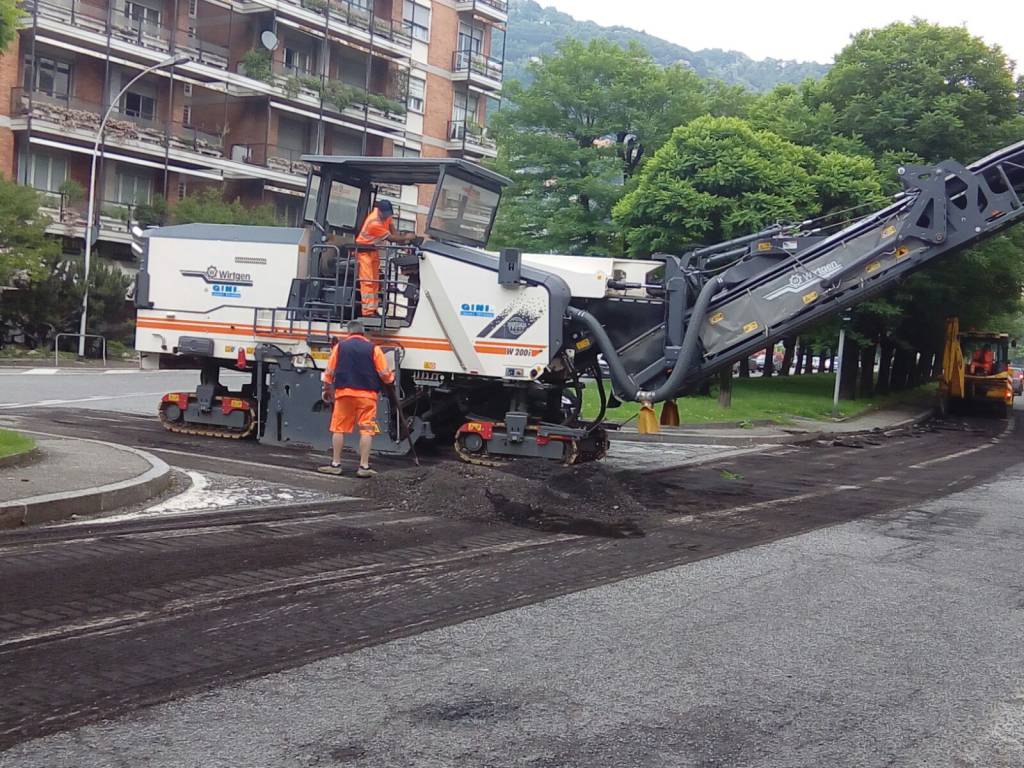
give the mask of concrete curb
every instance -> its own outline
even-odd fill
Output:
[[[74,515],[85,515],[94,514],[145,501],[163,492],[169,486],[171,479],[170,467],[163,461],[150,453],[137,449],[102,441],[24,430],[20,430],[25,433],[98,444],[137,455],[149,463],[150,468],[142,474],[130,479],[85,489],[34,496],[0,504],[0,530],[66,519]]]
[[[661,432],[642,436],[634,431],[623,432],[609,431],[609,438],[614,441],[641,443],[728,445],[747,447],[770,445],[793,444],[831,438],[842,435],[851,435],[875,432],[883,432],[903,428],[924,422],[934,415],[934,409],[930,408],[911,417],[880,427],[867,427],[861,431],[853,430],[835,431],[827,429],[818,429],[812,430],[779,428],[780,433],[769,435],[756,435],[744,436],[715,434],[715,428],[705,427],[689,428],[685,431],[675,432]],[[853,424],[853,421],[835,423]]]

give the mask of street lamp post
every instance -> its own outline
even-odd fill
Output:
[[[97,162],[99,150],[106,124],[114,108],[126,91],[140,79],[149,73],[189,62],[189,57],[177,54],[143,70],[126,84],[111,101],[102,119],[97,131],[92,158],[88,194],[88,214],[85,237],[84,274],[84,289],[80,322],[78,356],[84,358],[89,291],[89,281],[95,210],[95,189]]]

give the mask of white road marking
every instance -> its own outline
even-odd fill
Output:
[[[46,400],[2,406],[0,408],[7,410],[58,405],[62,405],[86,402],[91,402],[107,400],[121,400],[142,397],[151,397],[166,394],[163,392],[146,392],[142,393],[135,393],[116,395],[106,395],[72,399],[56,399]]]
[[[841,485],[834,487],[778,499],[774,499],[710,512],[701,515],[702,519],[713,517],[724,517],[779,505],[784,505],[827,496],[842,492],[860,490],[862,486],[854,485]],[[691,514],[670,517],[665,520],[666,524],[676,525],[691,522],[695,516]]]
[[[52,375],[58,373],[59,369],[55,368],[33,368],[28,370],[24,371],[24,375]]]
[[[944,456],[939,457],[915,464],[916,465],[910,465],[909,469],[920,469],[972,454],[991,448],[994,444],[990,444],[968,449]]]

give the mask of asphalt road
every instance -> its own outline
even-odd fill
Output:
[[[341,499],[338,485],[252,443],[194,441],[172,455],[191,467],[229,467],[226,483],[273,486],[258,504],[15,532],[0,538],[0,750],[0,766],[512,766],[681,765],[762,766],[995,765],[1007,746],[986,736],[1002,723],[1014,733],[1022,651],[1009,647],[1019,632],[1020,524],[1007,500],[1020,495],[1019,456],[1024,436],[990,420],[836,446],[817,444],[721,458],[708,465],[624,472],[649,507],[642,539],[552,534],[507,517],[455,520]],[[148,446],[169,438],[152,421],[27,407],[3,416],[34,430],[56,425],[67,432]],[[285,501],[294,487],[311,495]],[[925,501],[968,490],[950,501]]]
[[[103,371],[64,370],[51,368],[0,368],[0,414],[36,407],[114,411],[122,413],[151,415],[155,413],[162,395],[175,391],[193,391],[198,382],[198,371],[171,371],[143,372],[136,369],[116,368]],[[230,385],[247,382],[248,376],[229,373],[223,375],[222,381]]]
[[[784,768],[806,767],[1015,768],[1024,764],[1024,645],[1020,573],[1024,564],[1024,525],[1017,509],[1005,502],[1024,493],[1024,473],[1018,468],[991,484],[892,514],[885,514],[404,639],[149,710],[133,718],[89,727],[24,745],[0,756],[0,765],[21,768],[66,766],[271,767],[318,766],[572,767],[625,766]]]

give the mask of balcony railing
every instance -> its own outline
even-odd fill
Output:
[[[149,49],[165,53],[170,51],[173,35],[176,49],[203,64],[223,69],[228,65],[228,50],[221,46],[206,42],[188,30],[178,29],[133,18],[127,12],[126,4],[119,0],[111,7],[82,0],[24,0],[25,10],[29,13],[36,12],[42,18],[61,22],[77,28],[105,35],[109,33],[114,38]]]
[[[378,17],[365,7],[343,0],[286,0],[289,4],[298,6],[323,16],[329,20],[390,41],[404,47],[411,47],[412,37],[401,22]]]
[[[213,157],[223,157],[223,135],[219,128],[204,130],[196,125],[160,120],[114,112],[108,121],[105,132],[105,143],[138,142],[163,147],[186,150]],[[35,92],[30,93],[21,87],[12,88],[11,113],[15,117],[30,116],[33,120],[52,125],[62,134],[85,133],[91,138],[98,129],[105,106],[99,103]]]
[[[275,60],[271,65],[271,85],[280,89],[283,96],[292,99],[303,97],[323,104],[324,108],[339,114],[357,112],[361,120],[364,108],[371,117],[389,127],[403,127],[406,121],[407,109],[404,96],[396,97],[372,91],[367,92],[360,86],[356,86],[303,69],[289,66]],[[244,60],[235,63],[236,68],[244,64]]]
[[[500,82],[503,76],[503,61],[476,51],[468,50],[456,50],[453,55],[452,71],[458,73],[466,72],[471,75],[477,75]]]
[[[54,224],[72,228],[86,228],[88,200],[71,201],[66,193],[36,189],[42,199],[41,211],[49,215],[52,219]],[[136,214],[137,205],[118,201],[100,200],[97,204],[98,211],[97,218],[101,236],[105,233],[128,233],[132,225],[138,222]]]
[[[467,149],[483,151],[486,155],[496,150],[496,141],[489,136],[487,128],[478,124],[474,121],[462,120],[448,122],[448,137],[450,142],[459,143],[464,151]]]
[[[508,12],[508,3],[504,0],[457,0],[456,7],[458,11],[468,10],[473,11],[482,6],[500,14],[507,16]]]
[[[474,0],[478,4],[485,5],[495,9],[503,13],[508,13],[508,3],[504,0]]]
[[[308,164],[301,160],[301,156],[309,152],[265,143],[255,144],[234,144],[231,149],[231,159],[236,161],[268,168],[277,171],[289,174],[305,176],[312,167]]]

